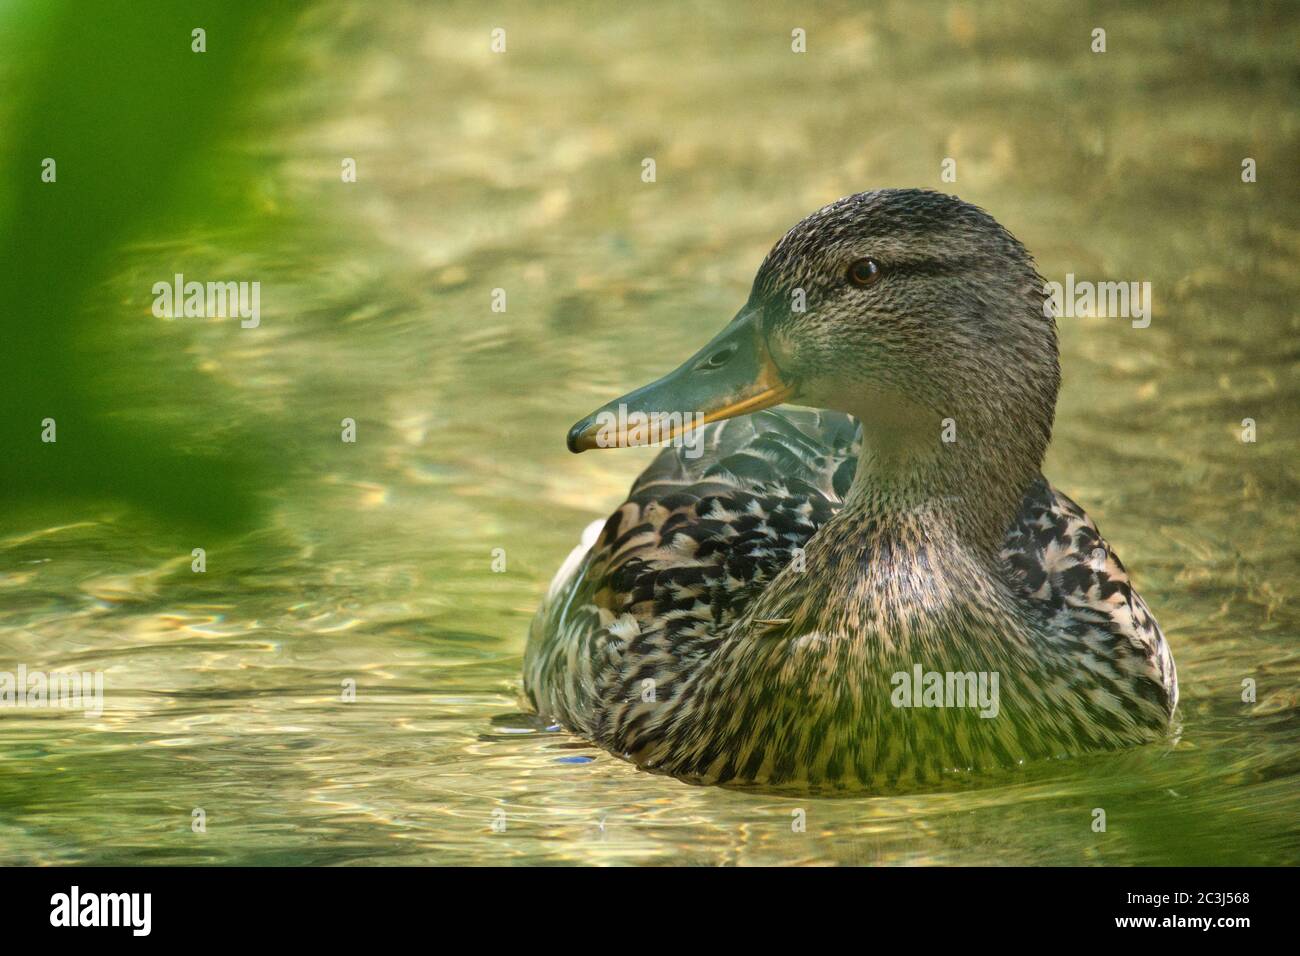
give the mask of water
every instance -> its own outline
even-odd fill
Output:
[[[247,533],[212,539],[120,505],[51,501],[7,514],[0,543],[0,669],[104,671],[105,711],[0,710],[0,862],[247,864],[777,863],[1296,864],[1298,853],[1297,401],[1296,18],[1282,6],[1171,6],[1163,13],[1062,4],[1031,17],[946,3],[903,2],[811,14],[802,7],[524,5],[484,14],[471,5],[325,5],[292,26],[277,73],[222,144],[251,171],[245,197],[256,219],[163,226],[125,251],[95,300],[109,357],[97,373],[137,418],[202,435],[269,435],[277,463],[260,488],[267,507]],[[594,406],[675,366],[734,313],[763,254],[786,227],[826,201],[874,185],[938,186],[941,159],[958,159],[957,193],[989,209],[1036,253],[1044,276],[1151,281],[1156,305],[1149,329],[1102,317],[1062,320],[1063,388],[1047,475],[1091,511],[1170,635],[1182,680],[1181,734],[1175,745],[1027,768],[980,790],[857,799],[790,799],[695,787],[640,772],[581,741],[515,718],[526,624],[551,575],[587,522],[608,512],[653,451],[567,454],[564,430]],[[262,327],[241,331],[236,320],[155,320],[148,287],[173,274],[262,281]],[[489,29],[508,28],[508,54],[488,53]],[[358,159],[358,183],[339,183],[340,156]],[[1095,24],[1108,28],[1108,54],[1087,49]],[[808,54],[788,52],[792,27],[808,30]],[[1259,183],[1240,182],[1242,157],[1258,161]],[[356,445],[338,440],[343,417],[358,421]],[[207,573],[190,571],[193,547],[207,547]],[[507,289],[508,312],[489,311],[495,287]],[[639,181],[646,156],[657,159],[657,183]],[[1258,441],[1241,442],[1241,419],[1256,419]],[[1257,701],[1242,702],[1242,679],[1258,681]],[[505,549],[507,572],[491,572],[495,548]],[[1107,832],[1093,832],[1094,808],[1106,810]]]

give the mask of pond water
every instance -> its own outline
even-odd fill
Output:
[[[115,254],[113,272],[87,296],[96,314],[94,382],[118,396],[121,414],[202,442],[212,434],[267,447],[247,528],[209,535],[137,507],[49,498],[11,509],[0,531],[0,670],[103,672],[103,712],[0,708],[0,863],[431,864],[687,863],[692,864],[1296,864],[1300,728],[1297,586],[1297,295],[1297,17],[1281,5],[1048,6],[1032,15],[916,0],[810,11],[770,4],[323,5],[288,26],[271,75],[219,140],[250,216],[159,224]],[[532,730],[516,717],[527,623],[552,574],[588,522],[611,511],[653,450],[568,454],[565,429],[593,407],[676,366],[734,314],[764,253],[788,226],[827,201],[870,187],[914,185],[949,190],[986,208],[1035,252],[1043,276],[1151,282],[1150,327],[1105,317],[1061,319],[1063,383],[1047,477],[1087,508],[1127,565],[1174,647],[1182,690],[1181,735],[1172,745],[1026,768],[981,788],[899,796],[804,800],[690,786],[641,772],[574,737]],[[261,281],[261,322],[154,317],[150,287],[180,271],[193,278]],[[341,158],[357,159],[357,183],[341,182]],[[1090,52],[1095,26],[1107,29],[1108,52]],[[806,29],[808,53],[790,52],[794,27]],[[490,52],[492,28],[506,28],[506,53]],[[1258,182],[1241,182],[1244,157],[1257,161]],[[943,159],[956,158],[956,183],[940,181]],[[356,443],[340,441],[342,419],[356,421]],[[645,157],[656,159],[656,182],[640,178]],[[1093,832],[1094,807],[1106,810],[1107,831]]]

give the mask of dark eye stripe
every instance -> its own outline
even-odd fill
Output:
[[[960,257],[951,259],[919,259],[890,264],[890,272],[902,272],[914,275],[944,275],[955,274],[967,271],[976,265],[975,260],[967,257]]]

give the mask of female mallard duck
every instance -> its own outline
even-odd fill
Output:
[[[532,625],[524,666],[525,691],[539,712],[640,766],[692,782],[818,789],[890,789],[935,783],[946,774],[1136,744],[1162,736],[1178,700],[1175,667],[1161,631],[1091,519],[1040,475],[1060,383],[1056,335],[1041,279],[1024,247],[985,212],[954,197],[918,190],[879,190],[841,199],[796,224],[765,258],[744,308],[721,333],[680,368],[579,421],[568,434],[571,451],[628,442],[627,428],[611,436],[611,423],[636,422],[636,413],[703,413],[703,438],[661,453],[602,528],[594,525],[560,571]],[[835,411],[761,411],[788,400]]]

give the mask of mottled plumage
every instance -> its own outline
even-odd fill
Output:
[[[707,426],[702,457],[666,448],[634,484],[627,500],[566,562],[534,621],[525,658],[525,690],[538,711],[638,765],[694,782],[826,790],[878,790],[936,784],[947,775],[1155,740],[1165,732],[1178,697],[1173,661],[1162,634],[1120,563],[1081,508],[1049,485],[1039,471],[1056,393],[1055,332],[1026,276],[1035,275],[1022,248],[982,212],[954,199],[916,191],[888,191],[843,199],[791,230],[765,262],[747,310],[766,309],[759,328],[784,377],[799,381],[799,398],[855,412],[763,411]],[[997,675],[998,706],[898,706],[899,677],[919,668],[973,691],[962,675]],[[868,297],[834,290],[854,229],[877,236],[868,251],[883,262],[897,285]],[[772,313],[796,281],[809,292],[809,313]],[[939,423],[956,422],[956,441],[939,440]],[[1022,365],[1005,376],[996,365],[1019,353]],[[967,288],[991,269],[1000,273],[980,289]],[[920,318],[945,329],[918,331]]]

